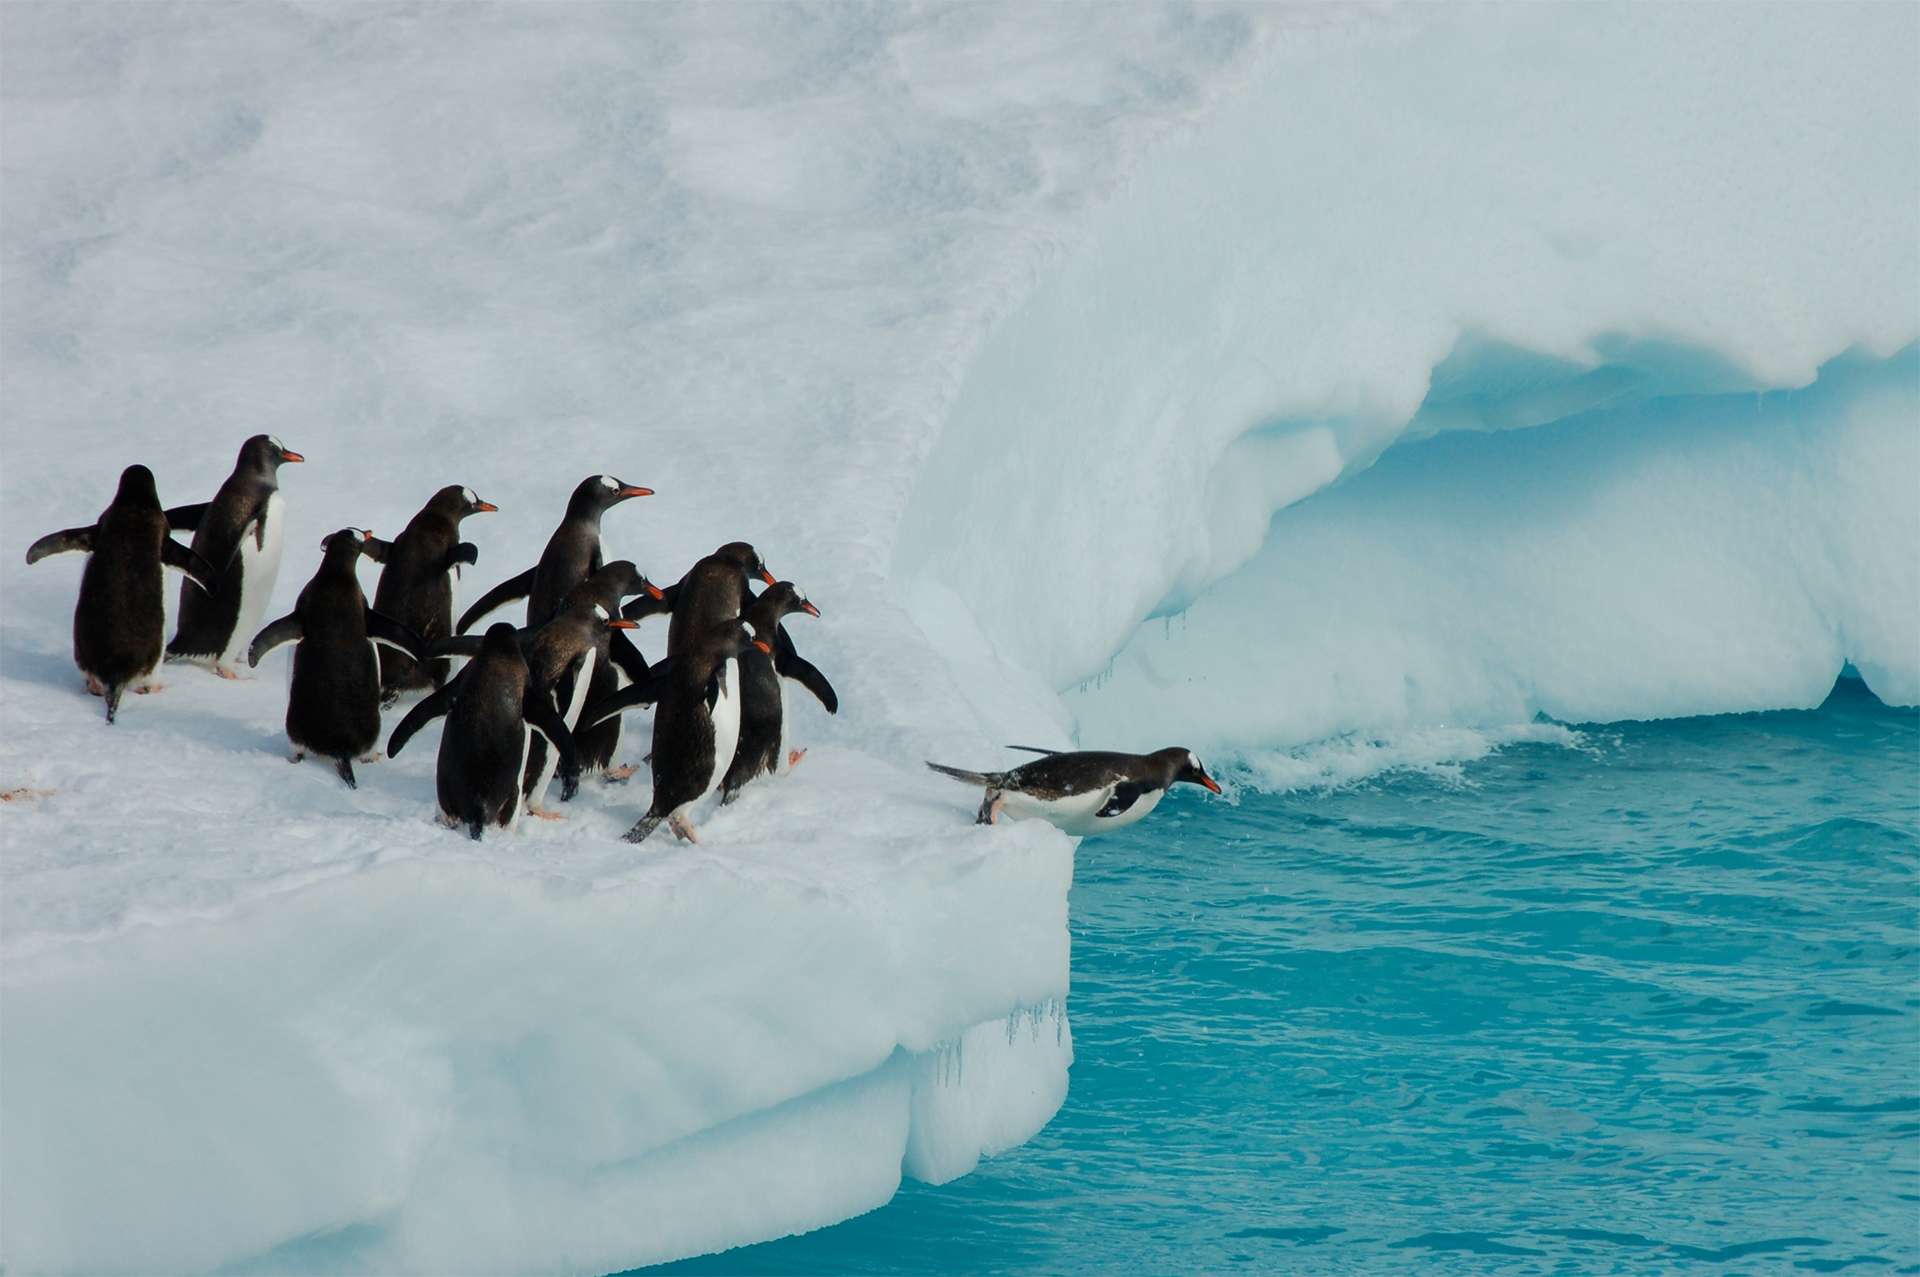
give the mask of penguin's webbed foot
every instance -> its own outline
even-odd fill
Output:
[[[618,767],[610,768],[603,773],[603,780],[608,783],[624,783],[634,775],[637,770],[636,764],[625,764]]]
[[[306,750],[295,748],[288,757],[289,764],[297,764],[303,761],[306,755]]]
[[[789,771],[798,766],[805,757],[808,751],[803,748],[788,751],[787,764]]]
[[[91,696],[104,696],[106,691],[105,684],[95,675],[88,673],[85,677],[86,690]]]
[[[684,841],[696,844],[700,841],[697,832],[691,822],[681,815],[675,815],[669,818],[669,826],[677,837]]]
[[[231,667],[223,665],[215,665],[214,672],[221,678],[230,681],[244,681],[242,676],[238,671]]]
[[[365,764],[376,763],[384,760],[384,754],[377,750],[372,750],[357,757],[354,761]]]
[[[549,821],[563,821],[567,818],[560,813],[552,811],[540,806],[530,806],[526,809],[526,813],[539,819]]]
[[[158,683],[146,683],[134,689],[136,695],[148,695],[158,693],[166,690],[166,685]]]
[[[995,824],[1004,807],[1005,797],[1000,791],[989,790],[984,797],[976,818],[976,824],[991,825]]]

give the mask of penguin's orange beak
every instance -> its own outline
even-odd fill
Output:
[[[634,629],[638,628],[638,622],[632,620],[621,618],[616,618],[609,621],[609,628],[614,629]]]
[[[801,600],[801,609],[809,615],[818,618],[821,614],[818,608],[809,601]]]
[[[482,501],[475,506],[475,513],[498,512],[498,507],[490,502]]]
[[[763,581],[769,586],[777,585],[777,581],[773,574],[763,566],[761,574]]]
[[[752,643],[753,646],[769,656],[773,654],[771,646],[769,643],[763,640],[755,639]]]
[[[625,497],[641,497],[654,495],[653,490],[648,488],[636,486],[628,486],[620,489],[618,495]]]
[[[664,599],[664,592],[650,582],[643,582],[644,589],[648,596],[657,601]]]
[[[303,455],[296,452],[288,451],[283,450],[282,458],[283,462],[292,463],[297,463],[304,462],[305,459]]]
[[[1217,795],[1222,793],[1221,787],[1210,777],[1203,773],[1200,778],[1202,784],[1209,790]]]

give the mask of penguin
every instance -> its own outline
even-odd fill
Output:
[[[249,645],[248,664],[254,668],[273,649],[291,643],[298,645],[293,658],[285,727],[293,749],[290,761],[298,764],[308,752],[333,761],[339,776],[349,789],[358,788],[352,763],[379,761],[374,749],[381,729],[378,647],[386,647],[424,660],[426,653],[419,634],[369,606],[357,576],[357,562],[372,538],[366,530],[345,528],[322,539],[323,563],[299,594],[294,611],[261,629]]]
[[[563,791],[569,797],[578,784],[578,768],[571,735],[557,714],[535,692],[514,626],[498,622],[485,632],[480,653],[446,684],[418,702],[391,734],[387,753],[395,758],[415,732],[434,718],[446,716],[436,767],[437,800],[441,821],[453,828],[464,828],[476,842],[488,826],[516,830],[523,806],[522,777],[531,736],[537,731],[559,752]]]
[[[651,488],[633,486],[605,474],[588,477],[575,487],[562,522],[551,536],[537,565],[495,586],[461,616],[455,632],[462,635],[482,617],[511,600],[528,598],[527,626],[538,627],[557,613],[568,591],[604,566],[599,528],[605,511],[630,498],[653,495]]]
[[[73,656],[92,693],[104,696],[106,722],[113,724],[124,689],[135,685],[140,692],[159,690],[149,679],[161,660],[165,629],[163,567],[172,567],[186,573],[195,590],[205,593],[215,588],[219,576],[202,556],[169,537],[169,522],[159,500],[153,473],[138,463],[123,469],[115,496],[93,525],[66,529],[37,539],[25,554],[29,566],[55,553],[87,553],[73,619]]]
[[[363,552],[383,565],[374,596],[374,609],[410,628],[428,642],[450,636],[462,567],[477,564],[478,547],[460,539],[461,521],[475,514],[497,512],[498,507],[479,498],[470,488],[451,484],[439,490],[390,543],[368,538]],[[379,652],[382,704],[391,705],[405,692],[441,687],[449,674],[450,662],[440,658],[421,665],[397,649]]]
[[[712,631],[715,626],[740,617],[753,596],[748,586],[749,578],[758,576],[770,588],[777,582],[751,544],[732,541],[694,564],[677,584],[664,588],[659,599],[636,599],[622,611],[631,620],[666,611],[671,613],[666,654],[670,658]]]
[[[743,619],[757,637],[771,646],[771,654],[750,647],[739,655],[741,721],[736,751],[722,784],[722,804],[731,802],[748,782],[763,774],[777,773],[782,763],[784,716],[782,678],[791,678],[813,692],[830,714],[837,713],[837,696],[822,672],[799,656],[780,619],[797,611],[818,618],[821,612],[798,592],[791,582],[780,581],[765,591],[748,607]],[[806,751],[798,749],[783,758],[789,768],[798,764]]]
[[[591,770],[583,743],[591,733],[578,727],[581,707],[618,691],[618,672],[633,682],[645,682],[651,669],[643,654],[622,631],[638,624],[617,616],[621,600],[636,593],[660,594],[629,559],[607,564],[569,592],[563,609],[543,626],[517,631],[534,682],[574,733],[575,748],[584,771]],[[544,806],[544,795],[553,774],[554,757],[540,738],[530,744],[526,777],[527,810],[538,817],[560,819]],[[465,635],[433,644],[434,654],[476,656],[480,649],[478,637]],[[591,730],[594,736],[608,736],[617,745],[620,722],[615,717]]]
[[[637,704],[657,703],[652,742],[653,796],[649,810],[623,837],[630,843],[642,843],[664,819],[679,839],[698,843],[698,836],[686,812],[718,788],[737,745],[740,722],[738,657],[752,647],[771,657],[771,644],[753,637],[737,620],[721,623],[679,654],[661,661],[646,684],[629,687],[608,702],[589,707],[582,721],[591,722]]]
[[[278,440],[262,433],[245,441],[235,466],[211,502],[168,509],[168,524],[178,530],[193,529],[192,548],[220,571],[217,586],[211,593],[182,587],[175,633],[166,650],[167,659],[205,664],[226,679],[239,678],[236,667],[265,614],[278,573],[285,527],[284,503],[278,491],[277,471],[282,464],[304,462],[303,455],[287,450]]]
[[[1217,795],[1222,791],[1190,750],[1174,746],[1144,755],[1096,751],[1058,752],[1015,746],[1047,756],[1004,772],[979,773],[927,762],[934,771],[987,789],[977,816],[977,824],[993,824],[1002,812],[1018,818],[1039,817],[1070,834],[1081,835],[1108,832],[1137,822],[1151,812],[1174,782],[1199,784]]]

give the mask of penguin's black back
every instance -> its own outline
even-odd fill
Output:
[[[681,580],[669,626],[667,654],[676,657],[700,637],[712,631],[716,626],[740,616],[750,598],[746,577],[739,565],[715,555],[698,561]]]
[[[302,590],[296,605],[303,635],[293,654],[286,727],[289,740],[313,753],[336,759],[352,759],[371,751],[380,734],[378,665],[366,628],[366,599],[353,572],[357,552],[343,565],[328,561]]]
[[[528,670],[516,647],[511,656],[490,650],[474,660],[459,678],[457,693],[443,730],[436,766],[436,791],[441,809],[465,825],[504,825],[511,819],[519,801],[526,728],[523,712]]]
[[[459,515],[449,513],[445,499],[449,492],[458,499],[464,490],[455,485],[442,491],[412,518],[388,550],[376,588],[374,609],[407,626],[427,641],[452,636],[453,587],[446,564],[460,541]],[[390,694],[444,683],[451,664],[445,657],[422,666],[405,653],[385,647],[377,653],[383,692]]]
[[[188,582],[182,584],[174,638],[166,645],[169,655],[196,657],[216,655],[226,650],[240,615],[245,564],[239,552],[242,537],[249,534],[261,503],[278,490],[275,467],[256,456],[255,444],[266,439],[265,435],[248,441],[233,471],[218,490],[193,533],[191,546],[216,572],[216,588],[210,593]]]
[[[777,770],[783,733],[783,713],[782,690],[773,658],[751,646],[738,656],[738,667],[741,723],[736,751],[725,778],[724,787],[728,792],[736,791],[754,778]]]
[[[114,688],[149,674],[160,661],[165,622],[162,548],[169,531],[149,470],[131,466],[123,475],[120,489],[96,524],[92,551],[84,567],[73,620],[74,659],[78,668]]]

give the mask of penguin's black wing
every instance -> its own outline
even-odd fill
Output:
[[[623,630],[611,631],[609,654],[613,663],[635,684],[646,682],[652,670],[644,656]]]
[[[530,594],[537,568],[529,568],[523,572],[502,582],[486,593],[464,613],[456,627],[456,633],[464,633],[482,616],[511,601],[526,597]]]
[[[1135,782],[1123,782],[1115,786],[1107,800],[1099,810],[1094,813],[1096,817],[1115,817],[1127,811],[1146,793],[1155,787]]]
[[[623,619],[638,620],[651,616],[671,613],[674,609],[680,588],[679,583],[661,587],[661,596],[658,600],[644,592],[637,597],[628,601],[621,609]]]
[[[1043,755],[1055,755],[1062,751],[1047,748],[1008,744],[1004,748]]]
[[[300,641],[303,636],[303,627],[297,612],[279,618],[261,629],[254,637],[248,652],[249,667],[256,667],[268,653],[279,646]]]
[[[380,564],[386,564],[393,547],[393,542],[367,535],[362,542],[361,551],[366,557]]]
[[[170,508],[164,512],[170,529],[180,531],[191,531],[196,529],[203,520],[211,503],[204,502]]]
[[[168,537],[162,542],[162,560],[164,564],[182,571],[205,591],[211,595],[218,580],[211,565],[198,553]]]
[[[529,686],[523,701],[523,715],[527,723],[542,734],[559,754],[559,775],[562,781],[562,801],[570,801],[577,793],[581,769],[572,737],[562,717],[553,707],[544,687]]]
[[[798,654],[784,626],[778,626],[775,635],[775,669],[781,676],[793,679],[815,695],[830,714],[837,714],[838,698],[831,684],[820,670]]]
[[[630,709],[656,704],[667,688],[672,658],[666,658],[654,666],[645,681],[635,681],[617,692],[585,706],[579,720],[579,730],[584,730]]]
[[[429,644],[429,654],[431,658],[457,657],[477,658],[484,648],[484,637],[477,635],[461,635],[456,637],[435,639]]]
[[[449,571],[461,565],[473,565],[478,562],[478,546],[470,542],[460,542],[450,550],[440,570]]]
[[[430,658],[426,641],[408,626],[368,607],[365,613],[365,623],[368,636],[374,643],[394,648],[423,664]]]
[[[46,535],[35,541],[26,552],[26,563],[30,565],[50,555],[71,552],[92,552],[96,529],[95,524],[84,527],[71,528]]]
[[[460,674],[416,704],[394,730],[389,740],[387,754],[389,758],[396,756],[412,736],[429,722],[448,713],[457,697],[457,692],[468,673],[464,669]]]

